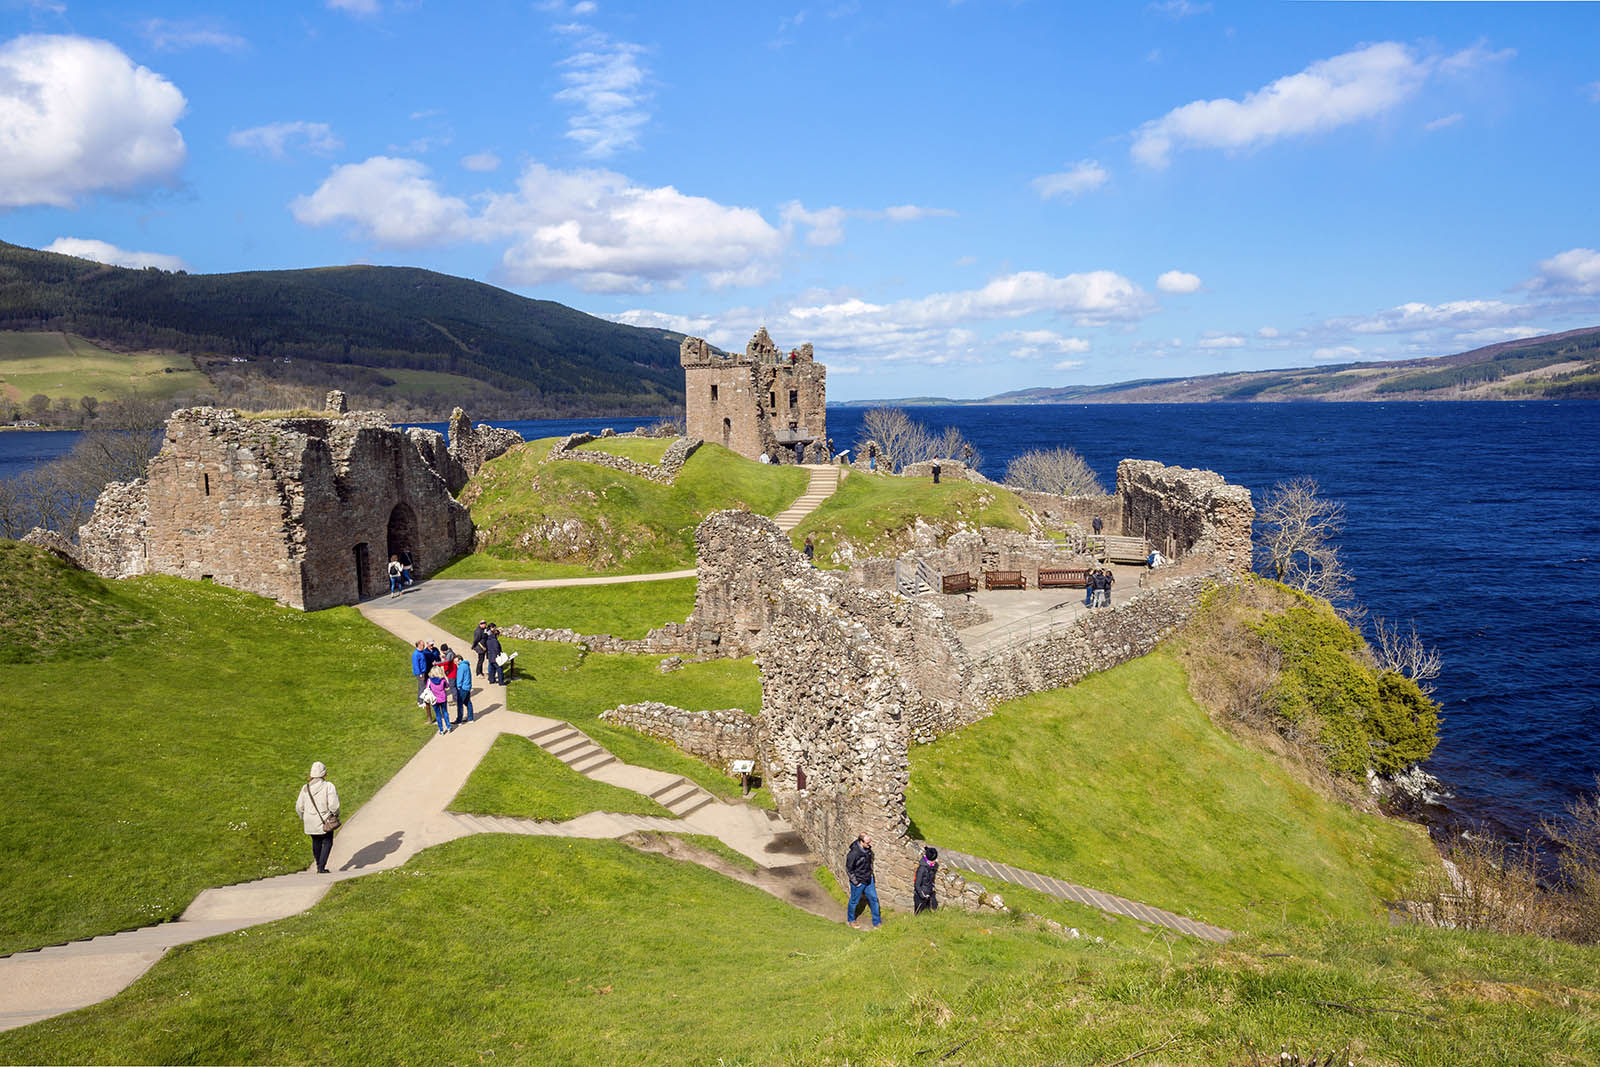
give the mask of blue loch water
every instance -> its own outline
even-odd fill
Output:
[[[998,480],[1014,454],[1066,443],[1080,452],[1111,487],[1117,461],[1129,456],[1215,470],[1260,495],[1278,481],[1300,476],[1315,478],[1326,496],[1344,503],[1349,523],[1341,547],[1357,581],[1357,594],[1373,613],[1415,625],[1445,657],[1437,691],[1445,716],[1442,742],[1427,767],[1454,790],[1449,813],[1518,837],[1594,784],[1600,769],[1600,671],[1593,646],[1600,627],[1600,405],[1578,402],[1509,403],[1112,405],[910,408],[910,415],[931,427],[956,426],[981,450],[983,472]],[[0,477],[70,449],[73,433],[0,432]],[[624,431],[640,420],[592,418],[501,422],[530,438],[612,426]],[[840,449],[856,441],[863,409],[831,408],[828,429]]]

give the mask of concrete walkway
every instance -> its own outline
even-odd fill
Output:
[[[1160,926],[1211,942],[1225,942],[1234,936],[1233,931],[1192,920],[1174,913],[1048,876],[947,849],[940,849],[940,859],[955,868],[990,878],[1012,883],[1109,913]]]
[[[998,651],[1018,645],[1075,622],[1090,611],[1084,604],[1084,589],[1029,589],[1025,590],[977,590],[967,595],[991,614],[990,621],[959,630],[957,635],[970,655],[980,660]],[[1109,603],[1114,606],[1134,596],[1139,590],[1143,567],[1111,564],[1114,582]]]
[[[766,870],[793,868],[811,861],[799,836],[775,814],[740,803],[722,802],[683,777],[623,763],[565,722],[509,711],[504,686],[484,685],[475,691],[477,720],[445,735],[436,734],[376,794],[356,811],[336,835],[326,876],[306,871],[203,891],[176,921],[0,958],[0,1031],[98,1003],[127,987],[172,947],[302,913],[319,902],[334,882],[401,866],[423,849],[474,833],[497,832],[585,838],[619,838],[644,830],[713,835]],[[677,817],[648,817],[595,811],[562,823],[455,814],[446,809],[496,739],[505,732],[524,735],[594,779],[653,797]],[[464,648],[467,644],[408,609],[430,610],[433,604],[421,597],[377,600],[361,607],[364,616],[410,643],[423,638]],[[773,893],[779,879],[750,882]]]

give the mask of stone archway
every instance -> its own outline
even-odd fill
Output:
[[[389,557],[399,557],[403,563],[409,558],[414,566],[420,545],[417,532],[418,525],[415,513],[409,504],[402,501],[394,507],[389,518],[387,528],[387,549],[385,559],[386,568]]]
[[[724,447],[730,447],[731,431],[731,419],[726,417],[722,421],[722,443]]]

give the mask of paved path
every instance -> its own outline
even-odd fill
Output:
[[[1113,914],[1157,925],[1208,941],[1223,942],[1235,936],[1232,931],[1200,922],[1157,908],[1048,876],[947,849],[940,849],[940,859],[954,867],[990,878],[1013,883],[1060,899],[1067,900]]]
[[[327,875],[301,872],[203,891],[176,921],[0,958],[0,1031],[98,1003],[127,987],[172,947],[301,913],[318,903],[333,882],[399,867],[423,849],[474,833],[497,832],[591,838],[618,838],[647,829],[715,836],[768,871],[810,863],[802,839],[775,814],[740,803],[723,803],[683,777],[623,763],[567,723],[507,710],[504,686],[485,685],[476,692],[477,721],[431,739],[347,821],[335,838]],[[653,797],[676,817],[648,817],[594,811],[562,824],[457,814],[446,809],[497,737],[506,732],[525,735],[589,777]],[[464,642],[401,606],[429,609],[422,598],[372,601],[360,609],[370,620],[410,642],[423,638],[465,646]],[[778,878],[749,882],[776,894]]]

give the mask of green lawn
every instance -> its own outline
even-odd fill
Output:
[[[306,614],[214,585],[154,577],[107,583],[76,573],[63,577],[32,548],[7,544],[0,576],[0,633],[38,636],[36,613],[46,605],[74,607],[32,650],[7,641],[13,701],[0,725],[0,953],[172,919],[203,889],[307,866],[310,852],[292,801],[313,760],[327,763],[347,818],[420,747],[429,734],[411,702],[405,647],[346,608]],[[83,606],[103,603],[106,621],[75,636]]]
[[[535,560],[515,560],[499,558],[481,553],[473,553],[460,557],[429,577],[460,579],[545,579],[589,576],[595,572],[583,564],[557,563]],[[614,573],[648,573],[651,568],[641,568]]]
[[[1029,529],[1020,498],[1008,489],[961,481],[932,484],[930,480],[856,473],[842,480],[838,490],[802,521],[792,534],[793,544],[800,546],[808,534],[813,536],[819,565],[843,565],[856,558],[897,555],[911,547],[911,531],[919,517],[930,524],[943,527],[946,536],[962,527],[990,526],[1016,530]],[[846,542],[850,547],[847,555],[836,557],[835,552]]]
[[[675,439],[664,438],[611,437],[598,439],[578,446],[579,450],[604,452],[643,463],[659,465],[666,451]]]
[[[0,331],[0,397],[13,402],[24,401],[36,393],[75,401],[88,394],[105,401],[133,394],[162,398],[203,388],[208,382],[186,355],[155,352],[119,353],[102,348],[72,333]]]
[[[461,499],[470,509],[484,547],[477,555],[503,560],[577,565],[593,573],[640,573],[693,567],[695,528],[706,515],[721,509],[740,508],[772,516],[790,505],[804,490],[809,476],[803,468],[760,465],[717,445],[705,444],[691,456],[671,487],[589,463],[558,461],[541,463],[551,444],[543,439],[513,450],[485,465],[462,492]],[[506,573],[482,560],[449,568],[452,578]]]
[[[0,1035],[3,1062],[275,1063],[736,1064],[1252,1063],[1249,1048],[1349,1049],[1353,1063],[1453,1067],[1464,1062],[1516,1065],[1588,1064],[1600,1056],[1595,949],[1436,930],[1335,925],[1177,952],[1158,940],[1141,945],[1065,939],[1027,924],[947,910],[914,919],[892,913],[882,929],[867,934],[812,916],[699,867],[633,851],[616,842],[478,835],[431,849],[401,869],[338,884],[310,913],[175,950],[140,981],[108,1003]]]
[[[582,776],[527,738],[509,734],[500,735],[450,805],[450,810],[474,814],[488,814],[558,822],[594,811],[673,817],[669,811],[644,795]]]
[[[485,383],[475,378],[446,372],[403,368],[383,368],[379,373],[395,382],[394,386],[385,387],[384,391],[406,397],[420,396],[431,393],[471,396],[488,391]]]
[[[581,634],[608,634],[621,638],[642,638],[650,630],[669,622],[685,622],[693,608],[696,580],[692,578],[595,586],[492,592],[481,594],[443,611],[432,620],[447,631],[463,636],[471,635],[479,619],[490,619],[502,627],[516,623],[531,628],[569,628]]]
[[[1288,921],[1376,919],[1384,915],[1383,905],[1434,860],[1421,827],[1359,814],[1318,795],[1277,761],[1246,748],[1216,728],[1189,695],[1184,672],[1170,655],[1158,652],[1088,678],[1072,688],[1039,693],[1000,705],[990,718],[912,751],[908,807],[918,832],[930,842],[1077,882],[1234,929],[1264,929]]]
[[[739,797],[739,784],[721,768],[715,768],[667,744],[598,719],[599,713],[622,704],[654,700],[689,710],[741,708],[755,715],[759,710],[761,693],[757,669],[751,659],[686,662],[681,669],[664,674],[659,671],[660,656],[585,654],[575,645],[507,640],[506,649],[520,653],[508,693],[510,709],[569,722],[625,762],[685,776],[717,796]],[[762,789],[756,802],[771,805]]]

